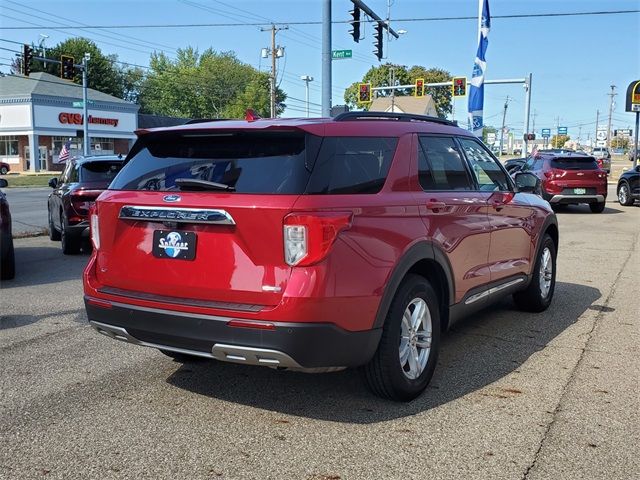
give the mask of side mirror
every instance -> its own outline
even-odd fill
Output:
[[[49,186],[54,189],[57,187],[58,183],[58,179],[56,178],[51,178],[48,183]]]
[[[514,180],[517,188],[519,192],[538,193],[540,190],[540,182],[539,178],[535,175],[529,172],[516,172]]]
[[[3,179],[0,179],[0,188],[5,188],[9,185],[8,184],[7,180]]]
[[[636,172],[640,172],[640,164],[637,164],[635,168]]]

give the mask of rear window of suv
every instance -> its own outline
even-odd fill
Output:
[[[552,168],[568,170],[595,170],[599,168],[595,158],[591,157],[555,157],[550,160],[550,165]]]
[[[140,138],[129,155],[126,165],[109,187],[113,190],[144,190],[177,191],[176,179],[201,180],[230,186],[236,193],[271,194],[338,194],[375,193],[380,190],[386,178],[397,142],[397,138],[353,137],[320,137],[296,131],[292,132],[228,132],[148,135]]]

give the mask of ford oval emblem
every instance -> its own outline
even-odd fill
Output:
[[[163,201],[171,203],[178,202],[181,200],[181,197],[178,195],[173,194],[171,195],[167,195],[163,197]]]

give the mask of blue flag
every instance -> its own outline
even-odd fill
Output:
[[[483,127],[484,82],[486,67],[486,60],[485,56],[488,45],[488,36],[490,28],[490,21],[489,0],[484,0],[483,3],[479,43],[473,69],[472,77],[470,82],[468,106],[470,128],[476,136],[481,136]]]

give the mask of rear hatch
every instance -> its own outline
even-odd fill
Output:
[[[581,187],[595,187],[606,181],[604,172],[599,167],[594,157],[586,156],[559,156],[551,159],[550,164],[552,169],[553,179],[560,185],[568,188]],[[591,192],[582,192],[586,194]]]
[[[278,304],[292,268],[283,261],[283,219],[306,188],[319,139],[299,131],[258,132],[250,131],[204,132],[190,131],[181,133],[150,133],[142,136],[135,145],[124,168],[98,202],[100,241],[96,274],[105,292],[164,301],[191,300],[226,303],[230,308],[249,309]]]

